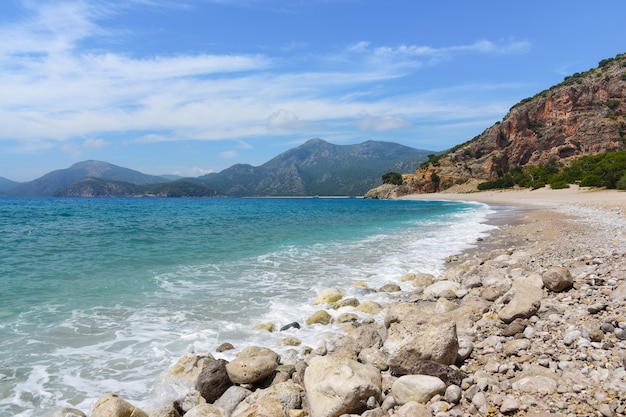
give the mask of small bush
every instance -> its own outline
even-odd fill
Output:
[[[402,185],[403,181],[402,176],[400,173],[394,172],[388,172],[384,174],[383,174],[382,178],[383,184],[385,184]]]

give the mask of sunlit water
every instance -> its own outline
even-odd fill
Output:
[[[294,335],[315,348],[322,332],[304,326],[305,319],[317,309],[310,304],[320,290],[331,286],[363,300],[384,300],[384,295],[356,293],[352,283],[363,280],[373,289],[392,281],[406,287],[399,277],[410,272],[441,273],[446,257],[469,247],[493,227],[484,223],[491,210],[483,205],[453,202],[390,201],[318,198],[314,199],[0,199],[0,415],[38,416],[58,407],[71,406],[88,412],[103,393],[116,392],[136,405],[145,406],[161,394],[154,389],[154,380],[188,350],[213,352],[223,342],[231,342],[237,349],[222,356],[229,359],[246,345],[261,344],[286,355],[277,344],[278,339]],[[258,323],[273,322],[277,328],[297,320],[303,328],[271,333],[253,329]]]

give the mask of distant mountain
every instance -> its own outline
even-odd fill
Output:
[[[16,196],[54,196],[58,191],[86,178],[94,178],[106,180],[117,181],[140,185],[163,183],[169,181],[163,177],[148,175],[143,173],[104,162],[90,160],[77,163],[66,169],[55,170],[35,180],[21,184],[7,191],[7,195]]]
[[[420,163],[427,160],[432,151],[420,150],[389,142],[369,141],[355,145],[335,145],[320,139],[311,139],[302,145],[287,151],[260,166],[238,164],[218,173],[213,173],[199,177],[198,181],[221,194],[229,196],[303,196],[326,195],[332,196],[345,195],[351,196],[362,195],[368,190],[381,184],[381,176],[385,173],[391,171],[403,172],[414,171]]]
[[[16,187],[21,183],[14,181],[13,181],[3,177],[0,177],[0,195]]]
[[[184,180],[180,180],[164,183],[141,185],[134,184],[127,182],[108,180],[90,177],[81,180],[57,191],[53,196],[60,197],[166,197],[215,197],[217,193],[203,185]]]

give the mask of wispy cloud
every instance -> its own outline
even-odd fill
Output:
[[[469,44],[439,48],[418,45],[376,46],[366,41],[346,46],[342,51],[328,51],[328,56],[315,56],[316,65],[307,66],[305,61],[300,69],[282,66],[282,60],[266,55],[180,54],[176,55],[134,56],[124,51],[85,47],[90,40],[115,36],[100,22],[116,12],[100,3],[70,1],[63,3],[47,3],[30,8],[28,17],[0,28],[0,123],[3,127],[0,140],[21,141],[22,150],[71,141],[81,144],[67,147],[73,152],[107,146],[106,134],[136,134],[135,143],[150,143],[179,140],[199,140],[234,139],[312,131],[323,133],[356,126],[360,130],[383,131],[410,126],[412,117],[444,117],[449,109],[435,101],[427,102],[425,96],[411,95],[373,98],[368,92],[371,85],[401,78],[441,59],[451,59],[459,53],[493,54],[523,52],[529,45],[523,41],[496,42],[483,40]],[[138,3],[168,6],[168,2],[134,0]],[[456,116],[476,108],[454,108]]]

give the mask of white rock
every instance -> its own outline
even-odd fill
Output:
[[[427,375],[406,375],[399,378],[392,386],[392,393],[398,404],[402,405],[412,401],[424,404],[428,402],[435,395],[444,393],[446,389],[445,383],[439,378]]]

